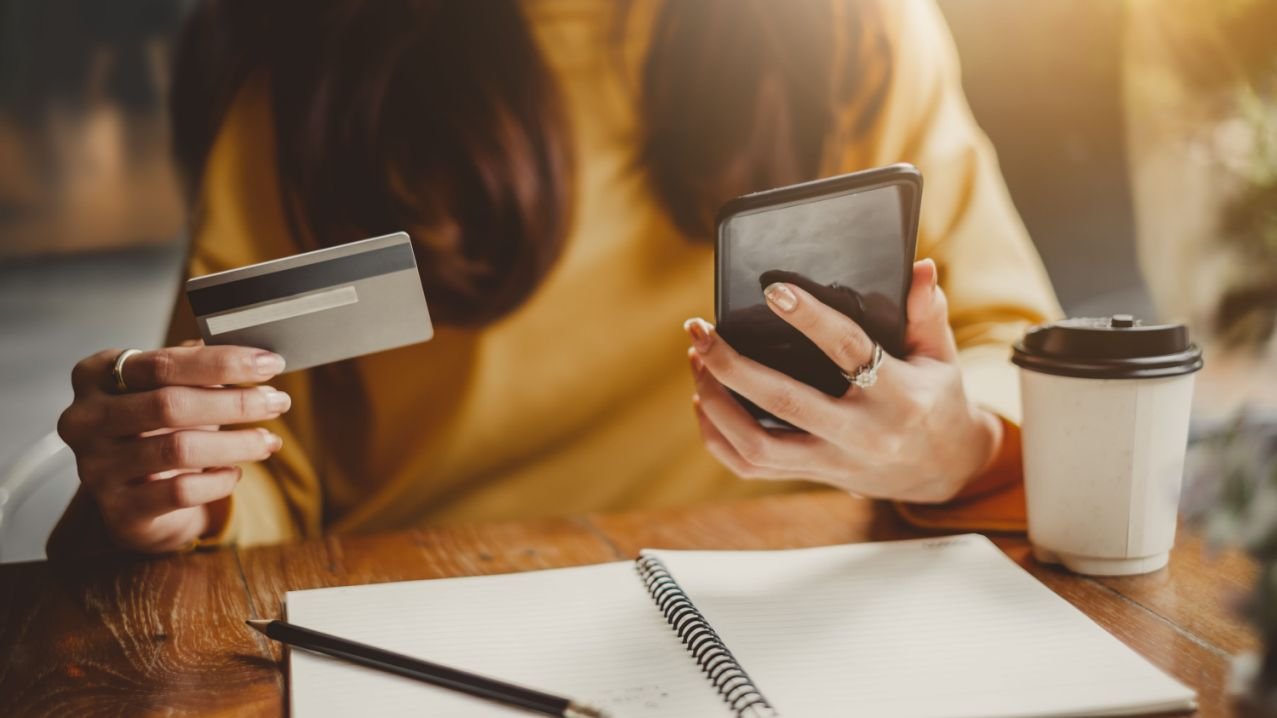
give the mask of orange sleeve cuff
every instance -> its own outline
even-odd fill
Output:
[[[998,454],[986,470],[966,485],[956,498],[941,504],[917,504],[893,502],[896,510],[906,521],[920,528],[943,530],[1022,532],[1026,530],[1026,513],[1023,477],[1020,428],[1005,418],[999,417],[1004,429],[1003,440]]]

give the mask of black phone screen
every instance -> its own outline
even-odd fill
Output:
[[[903,352],[905,310],[915,243],[919,186],[910,182],[881,182],[871,187],[857,187],[784,201],[784,189],[775,191],[781,202],[730,211],[720,219],[718,245],[717,327],[720,335],[740,353],[838,397],[846,392],[849,384],[840,369],[815,344],[775,314],[766,303],[762,290],[773,282],[793,283],[856,321],[886,351],[899,357]],[[757,418],[770,416],[747,402],[743,402]]]

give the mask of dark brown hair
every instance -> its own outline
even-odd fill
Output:
[[[563,115],[558,89],[515,0],[273,0],[203,0],[193,13],[180,46],[172,98],[176,150],[193,198],[217,130],[237,92],[251,74],[264,73],[270,84],[281,189],[293,230],[304,241],[322,247],[405,228],[415,240],[432,312],[442,321],[465,325],[486,323],[522,304],[553,265],[564,243],[574,191],[568,118]],[[689,237],[707,238],[716,206],[733,195],[816,177],[838,112],[860,96],[862,130],[886,93],[887,46],[869,0],[670,0],[657,13],[641,79],[642,146],[638,156],[655,196]],[[865,62],[877,68],[869,82],[855,71]],[[622,17],[639,8],[632,2],[622,4]]]

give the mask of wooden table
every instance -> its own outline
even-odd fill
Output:
[[[244,626],[245,617],[276,617],[287,589],[533,570],[633,558],[641,547],[746,549],[796,547],[920,536],[886,507],[833,492],[816,492],[673,510],[503,524],[412,530],[377,535],[333,537],[291,545],[219,551],[164,558],[113,557],[75,562],[0,566],[0,715],[280,715],[286,706],[279,648]],[[1168,569],[1139,578],[1086,579],[1034,563],[1023,536],[993,536],[997,544],[1031,573],[1159,667],[1199,691],[1201,716],[1230,715],[1225,689],[1231,655],[1258,648],[1255,636],[1233,616],[1232,607],[1254,579],[1254,566],[1237,553],[1207,554],[1196,536],[1182,533]]]

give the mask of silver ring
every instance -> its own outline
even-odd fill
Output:
[[[123,376],[123,368],[126,361],[133,356],[141,353],[141,350],[135,349],[128,349],[121,351],[114,362],[112,373],[113,379],[118,393],[127,393],[129,390]]]
[[[853,386],[862,389],[867,389],[875,385],[877,378],[877,372],[883,360],[883,350],[880,344],[875,342],[871,360],[857,369],[854,373],[849,375],[845,372],[841,372],[843,377]]]

